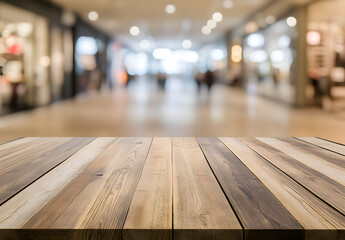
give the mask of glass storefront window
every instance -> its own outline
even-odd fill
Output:
[[[27,11],[2,3],[0,3],[0,96],[0,114],[17,110],[24,108],[49,102],[48,62],[48,25],[45,19]]]
[[[310,102],[325,104],[325,101],[343,99],[345,96],[345,14],[345,2],[341,0],[331,0],[327,1],[319,1],[310,5],[308,9],[307,42],[308,70],[309,78],[309,84],[307,88],[307,97]],[[345,106],[345,101],[342,101],[342,105]]]
[[[247,84],[248,91],[268,96],[289,103],[293,103],[295,98],[295,89],[293,80],[291,77],[291,70],[295,55],[295,54],[292,46],[295,34],[295,29],[289,26],[285,20],[281,20],[266,28],[257,32],[250,34],[244,38],[244,42],[243,55],[245,79]]]

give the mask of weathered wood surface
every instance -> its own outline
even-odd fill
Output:
[[[239,218],[244,228],[244,235],[249,239],[255,238],[258,239],[276,239],[283,235],[285,239],[303,239],[304,236],[302,227],[298,223],[278,200],[272,194],[258,178],[217,138],[198,138],[199,143],[213,171]],[[284,218],[284,222],[279,220]],[[279,233],[275,230],[280,229]],[[259,234],[261,237],[257,238]]]
[[[0,145],[0,239],[118,239],[135,240],[164,239],[272,239],[345,240],[345,146],[317,138],[98,138],[23,138]]]
[[[173,209],[174,235],[176,239],[242,239],[242,228],[222,191],[219,187],[217,181],[208,165],[206,160],[197,142],[194,138],[178,138],[173,140]]]

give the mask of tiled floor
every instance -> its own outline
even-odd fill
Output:
[[[316,108],[292,108],[281,103],[255,96],[249,96],[241,89],[227,87],[223,85],[215,85],[210,95],[205,89],[198,94],[193,84],[186,84],[178,80],[168,82],[167,92],[161,91],[144,81],[140,81],[132,84],[129,89],[119,88],[114,91],[100,94],[92,94],[81,96],[73,100],[66,101],[31,111],[0,117],[0,141],[6,141],[15,138],[26,136],[273,136],[277,137],[292,136],[317,136],[345,143],[345,112],[332,113]]]

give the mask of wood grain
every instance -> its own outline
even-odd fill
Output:
[[[48,139],[46,138],[35,138],[30,137],[26,138],[19,138],[21,139],[11,141],[7,143],[0,144],[0,158],[1,158],[9,154],[21,151],[26,148],[36,144],[37,142],[41,142],[42,143]]]
[[[311,146],[303,143],[298,142],[297,145],[294,141],[298,140],[287,139],[265,138],[257,138],[261,141],[279,150],[289,156],[299,161],[305,165],[319,172],[345,186],[345,162],[340,155],[330,152],[326,152],[325,156],[320,152],[315,154],[313,151],[316,149],[311,149]]]
[[[0,159],[0,205],[40,177],[62,162],[95,139],[93,138],[50,138],[42,143],[33,145],[21,151],[6,155]]]
[[[244,228],[244,233],[245,239],[304,239],[304,230],[285,208],[272,194],[240,160],[217,138],[198,138],[198,141],[211,167],[239,218]]]
[[[88,235],[83,237],[88,238],[99,231],[97,230],[109,229],[108,234],[103,236],[106,239],[122,239],[122,230],[131,201],[142,171],[152,138],[120,138],[110,146],[80,174],[23,226],[23,228],[38,229],[89,229]]]
[[[173,138],[173,211],[174,239],[242,239],[242,228],[223,193],[207,163],[205,158],[200,149],[195,138]]]
[[[344,195],[345,191],[345,187],[337,182],[331,179],[317,171],[305,165],[275,148],[257,139],[249,138],[241,138],[241,141],[245,143],[249,146],[255,151],[282,171],[288,175],[294,180],[306,188],[327,203],[332,206],[344,215],[345,213],[345,200]]]
[[[341,170],[345,169],[341,145],[313,138],[153,138],[24,138],[0,145],[0,197],[3,201],[0,205],[0,239],[12,240],[23,239],[122,239],[126,240],[191,239],[244,239],[345,240],[345,187],[342,182]]]
[[[151,147],[137,188],[134,195],[126,220],[124,228],[124,239],[129,240],[135,239],[136,240],[163,239],[172,239],[172,145],[171,138],[154,138],[153,142]]]
[[[326,239],[344,239],[345,235],[345,217],[334,209],[318,198],[306,189],[297,183],[277,168],[271,164],[238,139],[232,138],[220,138],[223,143],[239,158],[274,195],[288,210],[306,231],[306,235],[305,239],[321,240]]]
[[[308,137],[298,137],[296,138],[301,140],[317,146],[334,152],[342,155],[345,156],[345,146],[340,144],[318,138]]]
[[[111,144],[117,139],[115,138],[98,138],[76,153],[64,162],[52,170],[50,173],[43,176],[32,184],[16,195],[9,201],[0,206],[0,229],[20,228],[42,208],[46,204],[72,180],[80,173],[94,160]]]

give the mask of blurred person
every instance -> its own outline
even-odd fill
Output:
[[[197,86],[199,92],[201,89],[201,87],[204,81],[204,74],[199,71],[198,71],[195,76],[195,79]]]
[[[213,85],[215,80],[214,79],[214,72],[213,72],[209,70],[205,73],[205,84],[206,84],[209,91],[211,91],[211,89]]]
[[[158,84],[159,88],[164,90],[165,88],[166,81],[167,79],[167,75],[165,73],[159,72],[156,76],[156,77]]]

